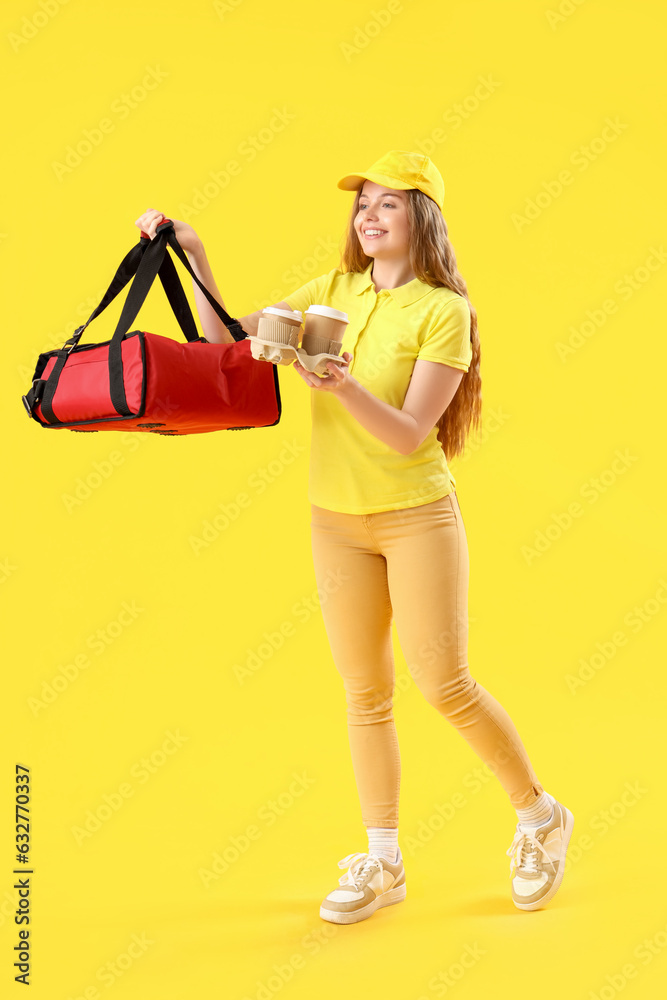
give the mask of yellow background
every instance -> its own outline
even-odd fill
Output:
[[[667,972],[667,914],[664,903],[664,640],[667,558],[664,530],[664,337],[665,241],[664,18],[662,3],[580,2],[510,2],[276,3],[242,0],[226,4],[33,0],[3,4],[4,188],[0,217],[3,300],[3,705],[0,828],[0,973],[3,995],[24,995],[14,981],[14,765],[28,765],[32,776],[32,998],[187,998],[437,997],[658,997]],[[59,346],[90,313],[139,233],[133,222],[148,206],[190,221],[202,238],[228,310],[237,317],[273,302],[334,265],[352,199],[335,182],[393,148],[429,151],[444,176],[450,237],[480,323],[485,430],[452,465],[470,545],[470,671],[511,712],[544,787],[568,806],[576,817],[568,870],[556,899],[540,912],[520,912],[511,904],[507,855],[517,819],[500,784],[418,692],[396,643],[396,714],[403,764],[400,832],[409,889],[406,901],[356,925],[337,928],[319,919],[319,901],[337,883],[337,859],[366,846],[349,756],[343,690],[327,645],[311,565],[307,494],[310,392],[291,368],[280,369],[284,416],[275,428],[165,440],[155,435],[53,433],[28,420],[22,405],[39,352]],[[142,329],[181,337],[157,283],[139,317]],[[108,339],[120,313],[120,299],[84,333],[83,343]],[[56,167],[87,133],[99,139],[65,174]],[[191,539],[224,510],[217,536],[196,555]],[[232,863],[205,887],[202,875],[225,850]],[[467,800],[448,823],[437,819],[456,792]],[[100,827],[79,843],[74,834],[98,811]],[[237,669],[254,653],[261,665],[240,683]],[[56,698],[35,707],[58,677]],[[239,492],[253,500],[234,517]],[[192,302],[192,280],[176,264]],[[98,629],[111,641],[93,647]]]

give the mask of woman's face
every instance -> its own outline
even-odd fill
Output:
[[[407,212],[407,195],[405,191],[387,188],[367,180],[363,184],[354,225],[363,250],[368,256],[380,259],[404,258],[408,256],[409,248],[409,222]],[[381,231],[381,235],[373,235],[373,231]]]

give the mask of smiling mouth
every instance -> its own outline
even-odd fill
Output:
[[[380,233],[371,235],[366,235],[362,230],[362,235],[364,239],[372,240],[375,239],[379,238],[384,235],[386,235],[386,231],[384,231]]]

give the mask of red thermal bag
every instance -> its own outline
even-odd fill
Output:
[[[198,279],[176,237],[172,220],[164,219],[152,240],[142,231],[140,240],[122,261],[106,293],[86,323],[79,327],[62,348],[39,354],[31,388],[22,399],[29,415],[44,427],[86,431],[107,430],[149,432],[172,436],[228,429],[244,429],[277,425],[282,414],[277,366],[251,356],[249,339],[238,321],[230,316]],[[190,307],[167,246],[171,246],[232,335],[235,342],[209,343],[199,335]],[[187,343],[140,330],[128,332],[158,274]],[[110,340],[95,344],[78,344],[85,329],[110,303],[133,277],[115,332]]]

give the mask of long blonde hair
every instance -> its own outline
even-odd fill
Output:
[[[470,331],[472,358],[469,369],[464,375],[452,400],[437,422],[438,439],[448,459],[462,453],[471,428],[480,429],[482,403],[480,365],[480,346],[477,327],[477,315],[468,297],[466,283],[458,271],[454,250],[448,238],[448,228],[442,213],[434,201],[418,189],[408,189],[406,193],[409,228],[409,258],[411,269],[417,278],[435,287],[446,287],[467,299],[471,318]],[[364,253],[354,226],[363,183],[356,194],[351,212],[344,246],[341,250],[341,271],[362,272],[373,259]]]

